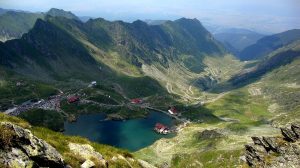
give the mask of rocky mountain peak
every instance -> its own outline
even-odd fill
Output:
[[[80,20],[76,15],[69,11],[65,11],[61,9],[53,8],[52,8],[45,14],[55,17],[64,17],[70,19]]]
[[[196,18],[192,19],[183,17],[179,19],[174,22],[182,22],[189,23],[187,22],[192,23],[200,23],[201,25],[201,22]]]
[[[133,22],[133,25],[138,26],[144,26],[144,27],[149,25],[147,23],[140,20],[137,20]]]

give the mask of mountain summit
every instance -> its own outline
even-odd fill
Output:
[[[64,18],[79,20],[79,18],[71,12],[69,11],[65,11],[61,9],[53,8],[52,8],[47,12],[46,13],[46,14],[54,17],[66,17]]]

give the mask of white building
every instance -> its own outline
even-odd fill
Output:
[[[96,81],[92,81],[89,85],[88,87],[93,87],[97,85],[97,82]]]

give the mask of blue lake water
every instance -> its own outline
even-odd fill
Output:
[[[65,122],[65,135],[76,135],[88,138],[89,140],[129,150],[130,151],[135,151],[148,146],[152,144],[157,140],[161,138],[166,137],[165,138],[174,136],[174,134],[164,135],[160,135],[153,131],[154,126],[158,122],[162,123],[168,126],[172,126],[173,120],[168,116],[162,113],[156,112],[151,112],[147,118],[135,119],[123,121],[100,121],[105,118],[103,114],[92,114],[82,115],[73,123]]]

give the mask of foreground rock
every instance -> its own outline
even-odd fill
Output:
[[[68,145],[71,152],[85,159],[85,161],[81,166],[81,168],[88,168],[96,166],[104,167],[108,167],[108,163],[107,162],[100,153],[96,152],[92,146],[88,144],[83,144],[69,143],[69,145]],[[97,164],[89,159],[92,159],[96,161],[99,165],[95,165]]]
[[[256,167],[272,168],[285,167],[300,167],[300,146],[299,129],[299,125],[293,124],[290,129],[288,128],[281,128],[282,137],[252,137],[254,144],[245,145],[246,150],[245,157],[246,161],[250,167]]]
[[[44,141],[40,139],[35,136],[28,130],[10,123],[2,122],[0,125],[0,132],[1,130],[0,139],[0,166],[11,167],[18,167],[22,168],[24,167],[28,168],[33,167],[50,167],[61,168],[65,167],[65,165],[61,155],[50,145]]]
[[[87,160],[79,167],[84,168],[91,168],[95,166],[96,166],[94,162],[88,159],[89,160]]]

